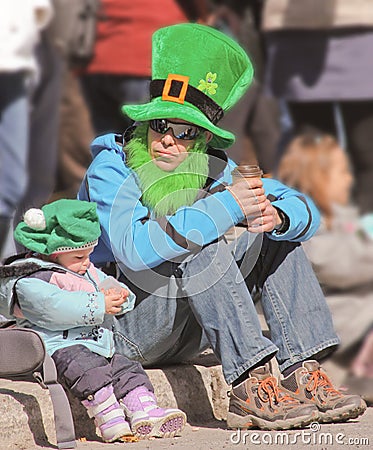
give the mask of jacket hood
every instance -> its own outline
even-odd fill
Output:
[[[53,263],[30,257],[32,258],[26,258],[18,259],[7,265],[0,266],[0,313],[8,318],[12,302],[12,292],[15,281],[20,277],[29,275],[40,270],[62,270],[62,268],[53,264]]]
[[[113,150],[124,155],[123,150],[123,146],[120,142],[122,141],[122,136],[112,133],[99,136],[92,141],[91,148],[91,152],[94,159],[102,150]]]

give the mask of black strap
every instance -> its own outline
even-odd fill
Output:
[[[215,124],[223,117],[224,113],[223,109],[213,100],[201,91],[188,84],[186,94],[184,100],[194,105],[214,124]],[[159,79],[151,80],[150,87],[150,94],[151,98],[154,98],[162,96],[164,87],[166,80]],[[168,93],[169,96],[179,98],[180,93],[183,83],[177,80],[172,80],[171,87]]]
[[[0,329],[10,328],[14,328],[16,325],[16,321],[14,320],[9,319],[5,319],[1,321],[0,322]]]
[[[87,194],[88,201],[91,201],[89,190],[89,184],[87,175],[85,175],[84,182],[86,190],[86,194]]]
[[[157,222],[164,232],[178,245],[182,248],[189,250],[192,253],[197,253],[201,249],[200,245],[189,240],[185,237],[177,232],[177,231],[173,226],[167,219],[165,216],[163,216],[156,219]]]
[[[301,233],[297,235],[294,239],[294,240],[298,239],[302,237],[307,233],[311,226],[312,222],[312,213],[310,208],[307,202],[305,197],[302,195],[298,195],[297,198],[302,201],[305,205],[309,216],[307,225],[306,226]]]
[[[37,372],[34,373],[34,377],[44,388],[48,388],[51,397],[53,408],[55,423],[56,435],[58,448],[65,449],[76,448],[75,432],[71,409],[68,399],[64,390],[57,380],[57,373],[54,361],[49,354],[45,354],[43,366],[43,376]],[[38,269],[18,278],[13,285],[13,295],[11,307],[12,311],[14,308],[14,303],[18,301],[16,290],[16,284],[19,280],[37,272],[47,270],[44,268],[39,267]]]
[[[298,239],[302,237],[307,233],[311,226],[312,222],[312,213],[310,208],[307,202],[305,197],[302,195],[297,195],[297,198],[302,201],[305,205],[309,216],[307,224],[303,231],[294,238],[293,237],[294,240]],[[276,230],[279,234],[283,233],[289,229],[290,225],[289,217],[282,211],[285,217],[285,219],[282,224],[280,229]],[[272,194],[270,194],[266,197],[272,202],[277,200],[279,199]]]

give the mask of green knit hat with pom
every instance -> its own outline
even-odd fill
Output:
[[[150,84],[150,94],[151,100],[148,104],[122,106],[122,111],[132,119],[136,121],[144,121],[165,118],[175,118],[185,120],[210,131],[214,135],[210,145],[217,148],[226,148],[233,144],[235,138],[233,134],[217,126],[225,111],[229,110],[242,96],[251,83],[253,75],[252,65],[245,51],[233,40],[223,33],[209,26],[191,23],[183,23],[159,29],[153,34],[152,45],[152,80]]]
[[[70,199],[62,199],[46,205],[40,209],[32,208],[25,212],[24,219],[17,226],[14,233],[15,239],[22,245],[28,249],[43,254],[48,255],[55,253],[65,252],[93,247],[97,244],[97,240],[101,233],[98,216],[96,210],[96,203]]]

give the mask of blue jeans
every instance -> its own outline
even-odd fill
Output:
[[[27,76],[25,72],[20,71],[15,73],[0,73],[0,84],[1,88],[0,93],[0,217],[11,219],[17,206],[23,197],[26,187],[28,179],[27,159],[28,155],[29,129],[29,100],[26,86]]]
[[[56,180],[56,172],[58,152],[59,107],[65,63],[59,52],[44,33],[36,49],[36,54],[41,73],[41,78],[38,84],[33,90],[31,98],[32,108],[30,116],[30,129],[28,153],[28,181],[26,191],[17,209],[15,217],[15,225],[21,220],[25,211],[32,207],[39,208],[47,202],[53,192]],[[19,252],[24,250],[17,244]]]
[[[262,235],[254,235],[244,232],[236,243],[229,244],[223,239],[209,245],[180,263],[172,276],[162,278],[153,294],[147,295],[139,291],[139,303],[134,310],[122,316],[114,317],[114,332],[117,352],[138,360],[145,366],[175,363],[188,359],[210,346],[221,362],[226,382],[231,383],[253,366],[275,355],[281,371],[297,362],[332,351],[339,342],[333,328],[331,316],[318,282],[300,244],[285,241],[275,242]],[[263,336],[255,307],[250,292],[260,292],[263,310],[271,333],[271,340]],[[251,258],[243,258],[248,247]]]

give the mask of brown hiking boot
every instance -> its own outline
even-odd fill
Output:
[[[303,427],[318,419],[318,409],[313,405],[306,405],[286,394],[279,389],[276,378],[271,375],[269,368],[269,364],[251,370],[249,378],[231,390],[227,422],[228,428],[258,428],[266,430],[285,430],[297,427]]]
[[[313,404],[319,409],[319,421],[325,423],[346,421],[351,418],[355,418],[362,414],[366,408],[365,402],[357,395],[345,395],[333,387],[332,383],[323,370],[322,371],[320,365],[317,361],[312,360],[303,362],[302,367],[297,369],[287,377],[280,381],[281,388],[294,397],[306,404]]]

